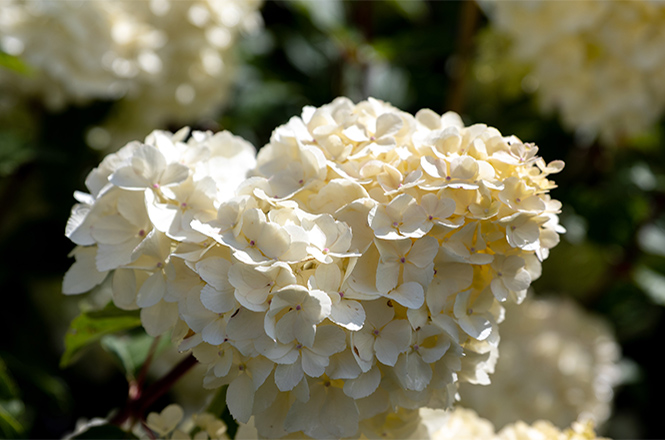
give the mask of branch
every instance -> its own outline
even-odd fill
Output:
[[[461,3],[460,18],[460,26],[458,30],[456,50],[453,59],[455,63],[451,73],[450,91],[447,100],[445,111],[449,110],[461,113],[464,105],[465,97],[465,85],[468,73],[474,41],[474,36],[476,31],[480,10],[474,1],[466,0]]]
[[[178,364],[165,376],[144,390],[137,390],[132,393],[134,397],[130,396],[124,408],[109,420],[109,423],[120,426],[130,419],[142,419],[145,412],[154,402],[162,396],[183,376],[194,366],[197,364],[196,358],[191,354]]]

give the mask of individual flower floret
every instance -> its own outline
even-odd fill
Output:
[[[205,236],[209,245],[184,265],[182,277],[192,281],[189,290],[179,289],[178,312],[190,330],[179,347],[189,349],[209,368],[204,383],[210,388],[229,381],[229,358],[244,366],[256,361],[265,367],[258,380],[245,387],[242,406],[227,392],[227,402],[233,416],[245,424],[253,414],[260,436],[281,437],[296,433],[319,438],[360,436],[362,423],[381,413],[426,407],[448,408],[452,403],[459,380],[485,384],[497,358],[498,323],[503,317],[501,302],[521,302],[531,281],[540,274],[540,262],[558,239],[557,204],[547,193],[554,185],[547,176],[563,167],[558,161],[544,166],[536,147],[481,124],[465,127],[458,116],[423,110],[412,116],[374,98],[355,104],[343,97],[319,108],[306,107],[302,114],[274,131],[270,143],[261,149],[251,176],[236,190],[236,196],[219,204],[215,218],[192,220],[191,229]]]
[[[222,276],[219,259],[200,260],[203,252],[213,243],[211,239],[190,227],[192,221],[205,221],[215,217],[219,204],[233,195],[226,173],[238,175],[240,166],[247,171],[254,163],[254,148],[243,140],[226,133],[194,132],[188,140],[189,130],[185,129],[173,134],[156,130],[143,142],[132,142],[116,153],[106,157],[99,167],[93,170],[85,181],[91,194],[76,193],[79,204],[74,206],[65,233],[77,246],[73,252],[76,261],[65,277],[62,290],[68,294],[84,293],[100,283],[112,272],[113,299],[118,307],[128,309],[141,308],[141,318],[148,332],[154,335],[162,333],[178,321],[178,302],[195,284],[205,291],[200,301],[220,314],[235,307],[234,290]],[[220,157],[228,158],[224,165],[214,169],[207,168],[204,161],[214,161]],[[196,277],[185,265],[190,263],[201,274]],[[230,288],[230,298],[223,297]]]
[[[614,387],[620,379],[619,365],[619,349],[606,323],[596,317],[588,315],[571,301],[549,299],[527,300],[519,307],[508,307],[506,321],[499,326],[501,333],[498,362],[490,384],[485,386],[460,385],[461,405],[474,410],[500,428],[518,418],[528,423],[544,418],[562,429],[581,417],[592,420],[597,424],[603,423],[609,416]]]

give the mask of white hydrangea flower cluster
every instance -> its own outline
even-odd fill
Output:
[[[146,425],[159,439],[198,440],[228,440],[227,427],[223,421],[209,413],[194,414],[190,418],[184,419],[184,411],[178,404],[171,404],[166,407],[159,413],[155,412],[149,413],[146,419]],[[156,438],[145,435],[144,428],[141,426],[136,428],[136,434],[140,434],[141,438]]]
[[[495,360],[498,341],[497,323],[502,319],[501,301],[522,302],[531,281],[540,274],[540,262],[558,241],[558,203],[547,194],[554,185],[546,176],[561,170],[562,162],[545,163],[534,146],[481,124],[465,127],[457,114],[422,110],[413,116],[373,98],[355,105],[344,97],[320,108],[306,107],[301,116],[276,129],[269,144],[260,151],[253,176],[239,186],[237,196],[221,204],[214,220],[193,219],[191,228],[219,243],[186,267],[195,269],[185,296],[179,302],[180,316],[190,328],[180,349],[192,348],[199,361],[209,366],[205,386],[228,384],[227,404],[234,417],[244,423],[254,414],[260,436],[278,437],[297,432],[319,438],[358,436],[359,422],[397,408],[450,407],[458,380],[486,384]]]
[[[79,194],[65,233],[77,246],[72,253],[77,259],[63,280],[65,293],[83,293],[103,281],[112,270],[113,302],[123,309],[141,308],[141,319],[149,334],[156,335],[176,326],[173,334],[182,351],[190,349],[207,370],[203,385],[212,388],[228,383],[227,404],[233,416],[245,424],[253,414],[260,436],[304,435],[319,438],[375,435],[386,425],[414,425],[412,412],[424,406],[446,408],[452,404],[459,381],[487,384],[497,356],[498,329],[503,313],[501,301],[521,302],[531,281],[540,274],[540,262],[558,241],[558,203],[547,194],[554,185],[546,176],[561,170],[562,162],[545,163],[534,146],[480,124],[465,128],[458,115],[423,110],[413,116],[375,99],[356,104],[341,98],[318,109],[306,107],[302,116],[279,128],[255,160],[253,146],[229,134],[194,132],[186,142],[187,130],[172,134],[155,130],[144,142],[133,142],[105,159],[85,180],[91,194]],[[249,168],[253,177],[243,180]]]
[[[21,58],[32,71],[28,76],[6,71],[0,72],[4,93],[37,96],[50,108],[58,109],[70,103],[83,103],[96,99],[123,99],[108,126],[132,134],[139,132],[142,138],[152,128],[170,123],[179,124],[192,122],[213,112],[224,102],[236,63],[232,49],[240,33],[256,30],[262,23],[258,10],[261,0],[208,0],[174,1],[170,0],[126,1],[103,0],[91,1],[69,0],[53,1],[31,0],[6,0],[0,10],[0,50]]]
[[[123,95],[128,87],[128,78],[113,71],[111,65],[121,66],[136,55],[138,40],[154,40],[156,36],[143,33],[143,29],[136,29],[134,21],[126,21],[122,11],[115,2],[104,1],[84,2],[72,0],[64,0],[55,2],[26,0],[8,0],[3,2],[0,12],[0,50],[11,55],[18,56],[31,68],[30,75],[25,76],[4,70],[0,71],[3,94],[16,92],[26,95],[38,95],[49,108],[60,108],[70,102],[79,103],[98,98],[116,98]],[[140,34],[132,41],[116,41],[123,27],[127,28],[121,34]],[[103,61],[105,55],[108,60],[107,67]]]
[[[597,440],[604,440],[596,436],[593,423],[589,421],[576,421],[568,428],[561,430],[548,421],[540,420],[530,425],[522,421],[514,422],[495,433],[495,429],[491,422],[478,416],[473,410],[462,408],[457,408],[453,411],[442,414],[437,411],[420,410],[424,423],[429,428],[432,440]]]
[[[483,417],[490,420],[498,429],[518,419],[530,423],[540,419],[545,419],[560,427],[568,426],[580,417],[594,421],[597,425],[603,423],[610,415],[613,387],[617,385],[621,377],[618,363],[620,350],[606,323],[599,318],[585,312],[570,300],[554,299],[526,300],[520,307],[507,306],[507,320],[501,326],[500,356],[490,385],[480,387],[464,384],[460,385],[461,405],[476,411]]]
[[[665,109],[665,87],[661,79],[665,73],[665,55],[661,48],[665,45],[665,3],[645,0],[562,2],[537,0],[529,1],[507,1],[483,0],[494,29],[512,40],[509,57],[531,66],[531,74],[538,84],[537,95],[544,110],[555,110],[559,112],[565,126],[592,136],[600,136],[603,142],[613,144],[641,133],[660,119]]]
[[[125,9],[128,15],[138,16],[142,26],[157,32],[162,36],[159,46],[150,51],[150,57],[139,57],[134,61],[140,66],[144,64],[150,67],[149,73],[138,77],[133,91],[119,103],[105,127],[117,139],[128,141],[149,132],[153,128],[172,124],[177,126],[198,121],[202,118],[213,116],[227,100],[229,88],[235,75],[237,64],[234,48],[240,35],[256,32],[262,26],[262,19],[258,10],[263,0],[152,0],[126,3]]]
[[[141,321],[150,335],[157,335],[176,325],[178,318],[178,301],[184,293],[180,290],[188,285],[180,276],[188,259],[194,259],[214,242],[190,227],[192,220],[205,221],[216,217],[217,209],[222,202],[233,196],[235,188],[255,162],[255,148],[246,141],[227,132],[217,133],[194,131],[186,142],[189,131],[186,127],[174,134],[156,130],[142,142],[133,142],[107,157],[87,176],[86,185],[90,193],[77,192],[75,196],[79,203],[74,206],[66,228],[66,236],[78,246],[71,253],[77,259],[63,279],[63,292],[67,294],[83,293],[104,281],[109,273],[113,271],[112,286],[114,304],[123,309],[141,308]]]

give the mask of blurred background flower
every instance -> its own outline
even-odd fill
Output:
[[[481,1],[489,15],[492,32],[484,38],[492,40],[507,40],[505,49],[498,64],[494,64],[487,58],[496,59],[496,53],[479,52],[485,77],[496,75],[510,77],[502,69],[517,71],[522,64],[525,75],[518,79],[526,91],[535,93],[541,109],[545,112],[555,111],[561,118],[564,127],[590,139],[600,138],[602,142],[611,145],[623,144],[628,140],[652,128],[661,117],[665,108],[665,87],[662,78],[665,73],[665,55],[662,50],[665,40],[665,5],[659,2],[641,1],[625,1],[607,2],[590,0],[572,3],[538,0],[522,2],[521,1]],[[489,52],[494,52],[496,45],[486,44],[480,47]]]
[[[144,137],[155,128],[205,122],[214,117],[228,99],[228,91],[236,70],[236,42],[239,37],[257,31],[263,23],[258,11],[261,1],[181,1],[161,0],[139,1],[79,1],[8,0],[0,13],[0,48],[6,56],[20,60],[20,70],[3,70],[1,80],[5,111],[10,111],[10,103],[33,98],[52,111],[61,110],[68,105],[84,105],[96,100],[119,101],[113,108],[107,122],[91,128],[87,135],[87,142],[94,148],[115,150],[130,140]]]
[[[506,312],[507,318],[500,326],[501,338],[498,361],[489,386],[460,385],[460,405],[474,410],[482,417],[491,421],[497,430],[517,420],[532,423],[538,420],[547,420],[562,429],[568,426],[580,417],[594,421],[598,427],[610,417],[614,386],[619,384],[621,376],[619,347],[612,334],[609,324],[600,318],[587,313],[571,300],[565,297],[529,298],[520,307],[508,306]]]

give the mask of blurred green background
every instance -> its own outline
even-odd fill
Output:
[[[550,293],[572,297],[590,311],[600,314],[611,323],[624,357],[625,383],[616,390],[613,415],[600,432],[612,438],[661,438],[665,432],[662,398],[665,388],[665,377],[660,350],[665,337],[665,142],[662,125],[621,147],[608,148],[565,132],[554,115],[540,115],[532,96],[522,91],[518,83],[511,87],[480,75],[474,60],[487,20],[474,3],[434,1],[369,1],[345,2],[323,1],[265,2],[261,12],[266,26],[262,32],[242,40],[238,48],[243,62],[231,98],[216,120],[192,121],[192,128],[227,129],[251,141],[257,148],[268,142],[272,130],[300,112],[304,105],[322,106],[341,94],[357,101],[373,95],[411,113],[427,107],[437,112],[458,110],[467,124],[481,122],[538,145],[545,160],[564,159],[567,168],[554,178],[559,186],[551,195],[563,203],[562,223],[568,231],[543,265],[543,276],[532,285],[536,295]],[[0,419],[16,427],[23,437],[56,439],[73,430],[78,418],[102,417],[127,399],[126,377],[108,352],[94,347],[72,367],[59,369],[63,335],[85,297],[66,297],[61,294],[62,277],[73,261],[67,257],[73,246],[63,234],[75,191],[84,189],[85,175],[101,161],[104,154],[86,147],[86,132],[105,118],[112,104],[99,101],[83,108],[72,106],[59,113],[48,113],[39,102],[30,102],[0,117],[0,290],[5,302],[0,308]]]

